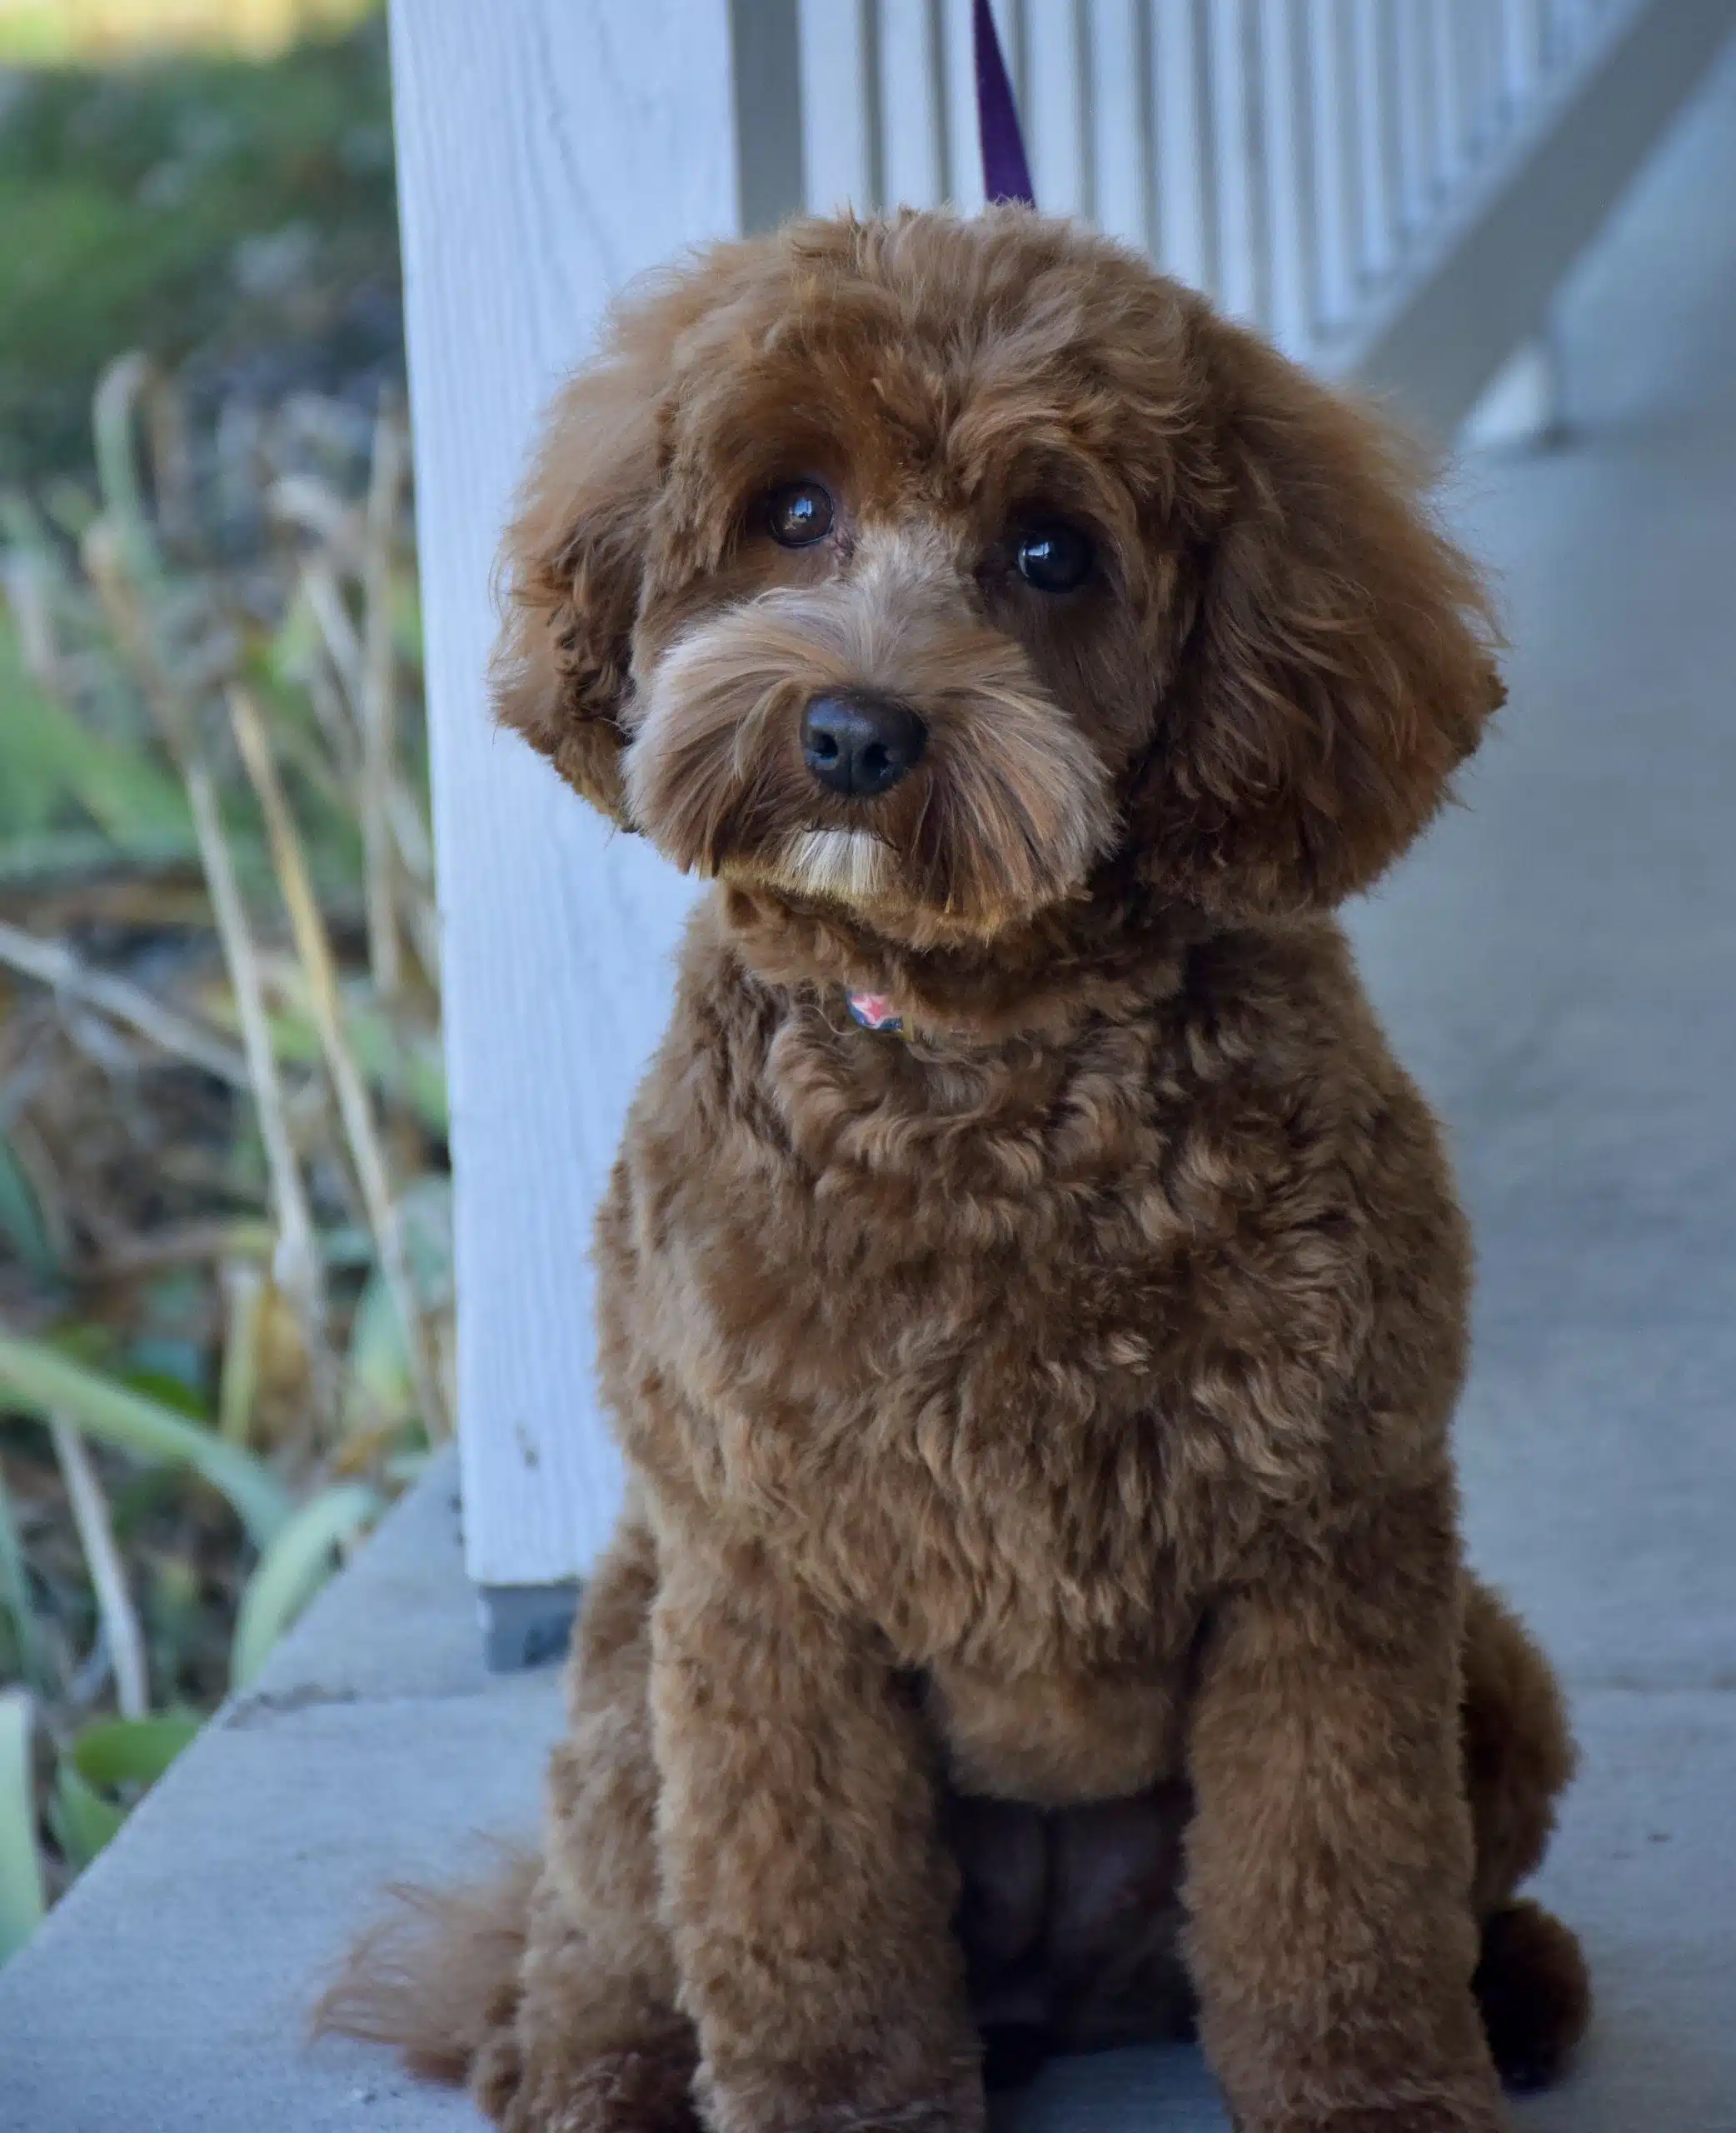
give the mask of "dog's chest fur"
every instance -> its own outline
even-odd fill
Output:
[[[684,1522],[774,1552],[831,1604],[879,1628],[899,1662],[920,1672],[959,1757],[987,1774],[1016,1754],[1022,1796],[1067,1796],[1077,1788],[1044,1747],[1032,1701],[1051,1711],[1055,1746],[1093,1732],[1060,1696],[1112,1695],[1138,1782],[1169,1765],[1190,1652],[1215,1592],[1278,1534],[1314,1519],[1384,1451],[1365,1349],[1378,1287],[1435,1282],[1416,1302],[1414,1364],[1451,1391],[1463,1287],[1462,1246],[1427,1113],[1376,1041],[1337,935],[1329,928],[1201,952],[1182,985],[1123,1019],[1089,1021],[1065,1042],[948,1052],[856,1028],[839,1001],[785,993],[747,979],[713,926],[701,920],[689,945],[676,1022],[636,1109],[600,1231],[605,1374],[631,1459]],[[1127,1701],[1133,1674],[1148,1685],[1140,1713]],[[1399,1273],[1394,1249],[1434,1263]]]

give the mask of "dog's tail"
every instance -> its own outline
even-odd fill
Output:
[[[496,1871],[473,1881],[441,1889],[395,1883],[385,1891],[391,1908],[362,1933],[314,2008],[312,2035],[340,2034],[397,2048],[412,2071],[427,2080],[476,2086],[484,2053],[496,2056],[510,2048],[537,1866],[535,1852],[503,1848]]]
[[[1524,1899],[1501,1906],[1484,1925],[1480,1957],[1473,1982],[1493,2057],[1505,2086],[1524,2092],[1547,2086],[1559,2077],[1588,2024],[1590,2009],[1589,1977],[1578,1941],[1568,1927],[1536,1902]]]

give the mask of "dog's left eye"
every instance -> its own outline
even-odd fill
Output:
[[[791,483],[773,492],[766,504],[766,525],[771,537],[781,545],[792,547],[807,546],[824,537],[831,527],[834,514],[833,501],[824,487],[816,482]]]
[[[1029,530],[1019,537],[1015,553],[1015,562],[1020,576],[1035,589],[1047,593],[1062,593],[1076,589],[1089,576],[1095,559],[1091,543],[1080,530],[1062,523],[1051,523]]]

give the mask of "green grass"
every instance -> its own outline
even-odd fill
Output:
[[[347,37],[301,45],[270,62],[188,57],[147,61],[108,74],[69,67],[33,76],[0,122],[0,482],[32,480],[87,463],[90,397],[101,369],[118,350],[137,347],[171,367],[192,360],[206,376],[301,365],[317,383],[398,362],[397,229],[383,22],[376,18]]]

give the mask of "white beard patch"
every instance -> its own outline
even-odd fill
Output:
[[[824,829],[799,832],[788,841],[781,857],[778,872],[791,887],[849,904],[873,897],[883,886],[889,853],[881,841],[866,830]]]

